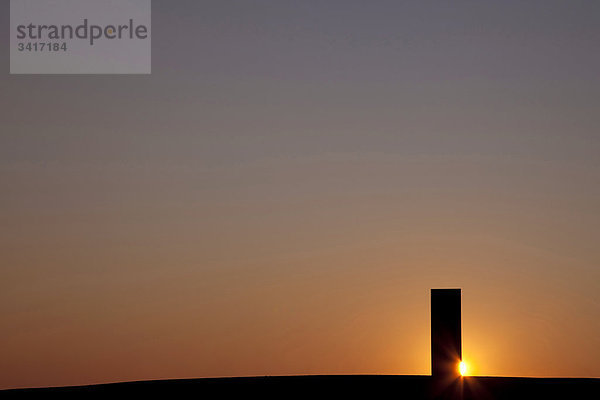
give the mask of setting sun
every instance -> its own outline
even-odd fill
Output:
[[[462,360],[459,364],[459,371],[462,377],[467,375],[467,364],[463,361]]]

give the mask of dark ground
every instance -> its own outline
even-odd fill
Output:
[[[540,399],[553,398],[576,399],[600,399],[600,378],[518,378],[496,377],[472,377],[460,378],[454,382],[442,384],[427,376],[357,375],[333,376],[296,376],[274,377],[218,378],[129,382],[85,386],[52,388],[5,390],[0,392],[0,398],[54,398],[75,397],[85,399],[92,397],[111,398],[115,397],[134,398],[143,398],[149,396],[157,396],[169,398],[219,398],[225,395],[236,396],[233,398],[274,398],[281,399],[303,397],[310,399],[352,397],[372,399],[382,398],[407,399],[459,398],[470,399]]]

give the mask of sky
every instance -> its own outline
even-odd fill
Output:
[[[429,288],[462,287],[463,357],[474,375],[600,377],[600,135],[600,3],[596,1],[228,1],[154,0],[152,12],[152,75],[35,76],[10,75],[8,49],[9,1],[0,4],[0,259],[0,388],[68,385],[165,378],[309,374],[430,374]]]

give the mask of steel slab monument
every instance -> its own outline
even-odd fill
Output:
[[[431,289],[431,341],[432,373],[433,377],[443,379],[457,378],[460,376],[459,365],[462,359],[461,332],[461,289]]]

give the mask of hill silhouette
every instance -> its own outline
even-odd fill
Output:
[[[341,398],[345,397],[427,399],[536,399],[559,398],[569,399],[600,398],[600,378],[525,378],[503,377],[467,377],[461,378],[448,385],[442,385],[431,376],[391,375],[323,375],[321,376],[279,376],[193,379],[163,380],[128,382],[81,386],[6,390],[0,391],[0,398],[40,398],[74,396],[81,398],[123,396],[138,398],[145,396],[165,396],[169,398],[180,397],[224,395],[258,398],[285,398],[290,396],[312,398]]]

